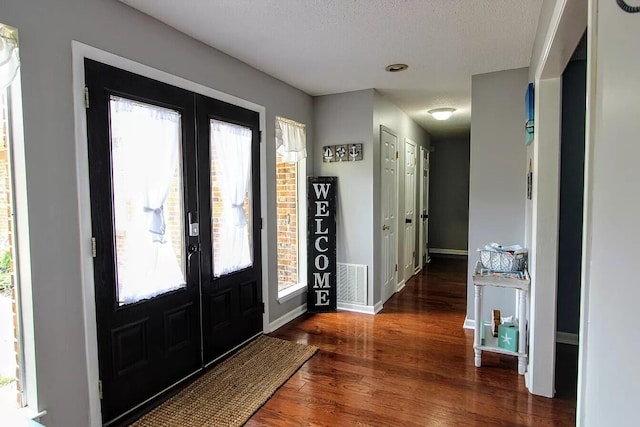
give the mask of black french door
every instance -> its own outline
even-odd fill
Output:
[[[260,130],[259,132],[259,113],[206,97],[198,97],[196,105],[198,129],[198,157],[212,159],[205,164],[200,163],[199,182],[201,209],[206,219],[201,222],[202,248],[214,248],[214,252],[203,251],[201,259],[202,265],[202,287],[203,351],[204,364],[209,363],[246,340],[262,331],[261,242],[261,230],[259,189],[260,185],[259,158]],[[232,170],[242,182],[236,183],[236,188],[229,189],[225,178]],[[232,217],[231,239],[220,227],[227,217]],[[230,190],[237,197],[223,205],[219,199],[225,197]],[[228,257],[233,251],[241,256]],[[233,191],[245,186],[246,191]],[[245,193],[252,196],[240,196]],[[234,147],[229,151],[224,148]]]
[[[88,94],[87,122],[92,226],[94,245],[94,276],[103,423],[110,424],[203,368],[208,363],[261,332],[262,309],[259,214],[259,118],[257,113],[90,60],[85,59],[85,77]]]

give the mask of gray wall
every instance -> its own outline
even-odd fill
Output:
[[[430,154],[429,228],[429,248],[467,250],[468,244],[469,198],[470,136],[452,139],[441,139],[432,141],[433,150]]]
[[[579,60],[568,63],[563,75],[562,86],[562,123],[561,146],[560,189],[558,260],[557,325],[557,331],[577,334],[579,329],[581,278],[583,213],[585,132],[586,87],[586,60]]]
[[[315,170],[319,176],[338,176],[338,197],[336,222],[337,230],[337,262],[363,264],[368,266],[369,290],[373,285],[375,277],[372,273],[373,261],[372,236],[373,184],[372,179],[373,157],[373,143],[371,129],[373,110],[373,89],[354,92],[315,97],[313,101],[314,111],[314,148]],[[363,161],[347,162],[322,163],[322,146],[342,143],[363,143]],[[373,305],[371,292],[368,305]]]
[[[88,378],[85,348],[80,249],[79,226],[72,89],[71,41],[76,40],[192,81],[265,106],[267,112],[266,129],[269,214],[275,213],[274,164],[274,121],[277,114],[309,125],[308,134],[312,135],[312,100],[308,95],[196,41],[116,1],[92,0],[60,0],[53,2],[30,0],[3,0],[0,20],[19,29],[22,70],[26,169],[27,173],[28,214],[30,233],[30,249],[31,269],[25,273],[31,276],[38,389],[40,408],[48,411],[43,420],[47,426],[89,426]],[[272,320],[302,304],[303,296],[282,305],[276,303],[277,286],[275,238],[269,240],[269,304]],[[275,221],[268,222],[268,234],[275,237]],[[98,378],[91,378],[91,384],[95,385]]]
[[[380,266],[380,170],[380,125],[384,125],[398,134],[398,149],[400,156],[398,163],[398,176],[404,176],[404,139],[409,138],[419,146],[428,147],[430,139],[428,134],[396,106],[372,89],[326,96],[314,97],[314,154],[315,170],[318,175],[338,176],[339,188],[337,222],[338,262],[366,264],[368,269],[369,292],[367,305],[372,306],[381,301]],[[350,163],[323,163],[321,150],[324,145],[360,142],[364,144],[363,161]],[[399,185],[398,202],[400,207],[404,207],[404,185]],[[404,245],[404,235],[399,227],[398,237],[399,245]],[[400,269],[402,260],[400,251],[398,263]]]
[[[397,174],[399,182],[398,197],[398,245],[398,271],[401,275],[404,262],[404,253],[403,249],[405,244],[404,227],[405,187],[404,183],[405,165],[405,138],[408,138],[416,144],[416,157],[419,158],[420,154],[419,147],[429,148],[431,141],[430,135],[394,104],[375,90],[374,97],[373,135],[374,146],[373,183],[375,191],[373,192],[374,200],[373,220],[374,258],[375,277],[380,277],[381,237],[381,229],[382,225],[381,218],[380,191],[381,178],[380,153],[380,126],[383,125],[393,131],[398,137],[398,147],[399,157],[397,165]],[[416,204],[415,211],[418,212],[419,198],[419,162],[416,166]],[[377,282],[375,302],[381,301],[381,284]],[[419,240],[416,234],[415,243],[416,241],[416,262],[418,262],[418,248]],[[416,221],[416,233],[418,233],[419,226]],[[402,282],[403,278],[399,277],[397,282]]]
[[[472,113],[470,159],[468,271],[467,318],[474,319],[474,290],[471,278],[477,259],[476,250],[490,242],[505,244],[524,244],[525,224],[526,176],[522,166],[525,162],[526,150],[524,143],[524,98],[528,80],[528,68],[517,69],[472,76]],[[489,319],[491,309],[499,309],[506,315],[515,313],[515,292],[510,290],[489,288],[485,291],[483,319]]]

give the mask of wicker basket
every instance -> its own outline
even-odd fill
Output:
[[[518,252],[514,254],[507,252],[503,252],[487,250],[479,250],[480,254],[480,259],[483,267],[498,272],[518,271],[522,271],[526,268],[527,252]]]

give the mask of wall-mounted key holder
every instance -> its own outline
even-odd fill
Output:
[[[343,144],[324,146],[322,150],[324,163],[339,162],[358,161],[363,159],[363,143],[355,143],[353,144]]]

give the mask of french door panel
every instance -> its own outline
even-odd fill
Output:
[[[200,208],[202,317],[203,325],[203,356],[205,365],[256,335],[262,331],[262,298],[261,271],[259,151],[260,138],[259,113],[199,95],[196,103],[198,130],[198,157],[209,161],[200,160],[198,174]],[[232,171],[235,180],[230,182]]]
[[[102,421],[108,423],[176,382],[201,368],[200,309],[197,257],[189,257],[186,251],[199,243],[187,233],[187,212],[197,212],[196,171],[188,165],[196,165],[193,93],[86,59],[85,74],[89,97],[87,117],[92,225],[96,246],[94,271],[100,380],[102,384]],[[168,149],[161,147],[166,132],[174,132],[178,142],[167,141]],[[157,296],[145,293],[141,285],[161,286]],[[140,127],[140,118],[158,126]],[[149,247],[154,253],[155,259],[147,257]],[[161,268],[149,273],[152,263]],[[173,200],[163,199],[165,189]],[[164,261],[168,260],[173,267],[170,271]],[[144,206],[135,204],[144,197]],[[173,167],[175,171],[172,176],[168,171]]]

